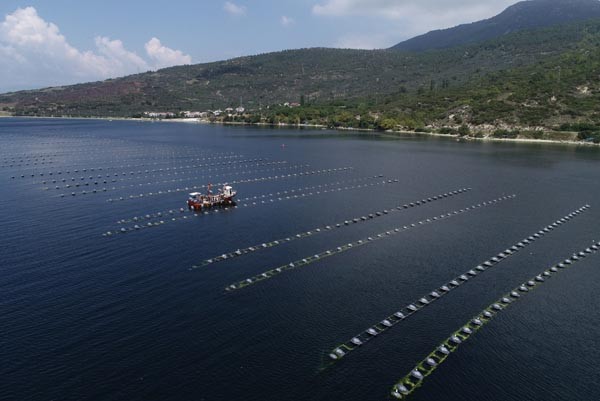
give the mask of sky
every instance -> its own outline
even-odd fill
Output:
[[[319,47],[357,48],[367,49],[384,48],[431,30],[446,28],[491,17],[518,1],[512,0],[233,0],[172,0],[168,2],[151,0],[0,0],[0,92],[70,84],[107,79],[177,65],[201,63],[294,48]]]

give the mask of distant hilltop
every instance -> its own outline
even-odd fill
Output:
[[[395,50],[412,51],[421,51],[447,48],[481,42],[522,30],[546,27],[574,22],[600,18],[600,1],[596,0],[532,0],[520,2],[509,7],[502,13],[492,18],[447,29],[433,31],[400,43],[391,48]]]

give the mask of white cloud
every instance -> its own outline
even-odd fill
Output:
[[[158,68],[162,68],[176,65],[191,64],[192,61],[191,56],[185,54],[178,50],[174,50],[161,44],[160,40],[154,37],[144,45],[148,56],[154,61],[154,66]]]
[[[295,22],[295,20],[293,18],[285,16],[281,16],[280,20],[281,26],[282,24],[285,28],[286,27],[293,25]]]
[[[120,40],[111,40],[106,37],[96,37],[95,40],[96,47],[99,55],[113,64],[112,68],[116,71],[134,71],[135,69],[145,71],[152,67],[143,59],[135,53],[128,51]]]
[[[6,15],[4,21],[0,21],[0,90],[68,84],[85,81],[105,79],[173,65],[191,63],[191,57],[178,51],[161,46],[159,39],[153,38],[146,45],[149,62],[132,51],[127,50],[121,41],[100,36],[95,38],[95,51],[82,51],[71,45],[56,25],[41,18],[34,7],[18,8],[11,14]]]
[[[226,12],[232,15],[244,15],[246,12],[246,7],[238,5],[234,3],[228,1],[224,3],[224,7],[223,7]]]

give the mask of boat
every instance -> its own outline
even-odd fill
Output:
[[[200,211],[214,207],[231,206],[235,205],[234,199],[237,193],[231,186],[224,184],[222,188],[218,190],[217,194],[212,194],[212,186],[210,183],[207,187],[207,192],[204,194],[197,192],[190,193],[187,202],[188,208],[195,211]]]

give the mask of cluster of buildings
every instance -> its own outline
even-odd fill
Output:
[[[230,107],[223,110],[217,109],[219,110],[210,111],[207,113],[212,113],[213,116],[217,117],[222,116],[226,116],[231,117],[235,115],[241,115],[245,113],[245,108],[241,106],[240,106],[236,108],[235,109]]]
[[[144,117],[151,118],[161,119],[168,118],[174,118],[178,116],[174,113],[170,112],[144,112],[143,115]]]
[[[226,117],[232,117],[236,115],[243,115],[246,111],[245,107],[240,106],[234,109],[230,107],[223,110],[220,109],[212,111],[185,111],[180,113],[166,112],[144,112],[143,116],[147,118],[161,119],[174,118],[195,118]]]
[[[225,108],[223,111],[222,109],[203,111],[185,111],[176,113],[172,112],[155,112],[147,111],[143,113],[143,117],[147,118],[158,119],[183,118],[208,119],[215,118],[220,118],[240,116],[247,114],[247,110],[241,105],[235,108],[231,107]],[[287,102],[278,105],[288,108],[294,108],[301,107],[301,103],[295,102]]]

